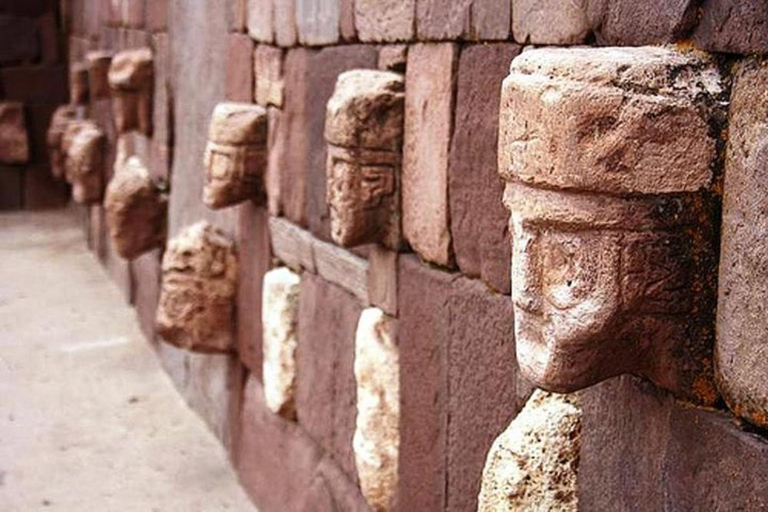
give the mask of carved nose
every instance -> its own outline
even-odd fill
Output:
[[[522,220],[513,218],[512,225],[514,237],[513,242],[512,274],[511,278],[512,284],[512,295],[515,305],[528,312],[536,314],[541,313],[541,294],[540,279],[541,273],[538,250],[538,232],[523,226]]]

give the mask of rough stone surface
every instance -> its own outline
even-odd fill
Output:
[[[768,107],[768,69],[764,62],[752,59],[744,62],[737,68],[731,98],[729,129],[724,188],[717,328],[717,365],[721,389],[728,404],[735,413],[763,427],[768,427],[768,388],[764,376],[768,368],[768,335],[765,314],[765,303],[768,298],[768,285],[765,280],[768,260],[765,249],[764,236],[768,227],[768,120],[765,114]]]
[[[284,88],[283,75],[283,65],[284,51],[277,47],[266,45],[258,45],[253,55],[255,80],[254,95],[256,103],[266,108],[268,106],[282,107],[283,103]]]
[[[112,59],[112,53],[105,51],[92,51],[85,54],[85,59],[87,64],[88,80],[88,90],[91,98],[95,100],[109,97],[110,93],[110,88],[108,78],[108,74]]]
[[[642,375],[687,399],[711,405],[718,398],[713,380],[712,355],[714,300],[714,215],[717,199],[706,190],[713,185],[713,170],[717,155],[710,125],[723,121],[719,106],[721,87],[718,72],[701,55],[645,46],[637,49],[547,49],[527,51],[515,59],[502,89],[499,146],[499,172],[507,182],[504,198],[513,234],[512,281],[518,361],[525,376],[541,387],[556,392],[571,392],[624,372]]]
[[[165,246],[167,216],[167,194],[161,189],[161,185],[152,180],[146,167],[137,157],[132,157],[120,165],[106,189],[104,204],[107,224],[112,241],[121,257],[131,260],[150,250]]]
[[[118,133],[122,134],[135,129],[146,135],[151,135],[152,129],[152,100],[154,84],[154,62],[151,48],[140,48],[132,50],[125,50],[115,54],[109,68],[108,79],[113,95],[113,114]]]
[[[295,1],[281,1],[277,0],[274,5],[274,14],[275,42],[278,46],[285,47],[291,47],[296,45],[298,38],[296,23],[295,19],[296,15]]]
[[[768,4],[761,0],[704,0],[701,6],[701,18],[694,34],[694,43],[706,51],[749,54],[753,53],[762,54],[768,54]]]
[[[397,346],[396,321],[377,308],[369,308],[362,311],[356,333],[354,370],[357,386],[357,410],[356,427],[353,440],[356,466],[362,492],[370,506],[377,511],[392,510],[393,499],[397,488],[399,445],[400,392],[399,387],[399,358]]]
[[[419,40],[446,40],[462,38],[473,40],[502,40],[508,38],[510,30],[511,0],[416,0],[417,24],[416,30]]]
[[[453,261],[451,241],[448,195],[448,162],[453,116],[455,67],[458,55],[458,47],[450,43],[434,44],[416,44],[409,49],[409,63],[406,73],[405,125],[402,176],[402,220],[404,235],[414,250],[426,261],[449,267]]]
[[[249,103],[253,101],[253,82],[254,78],[253,67],[253,58],[254,44],[249,36],[242,34],[229,34],[227,44],[226,83],[226,99],[229,101]]]
[[[160,301],[157,314],[157,333],[166,341],[180,348],[202,352],[225,352],[233,349],[233,326],[236,288],[237,260],[233,244],[224,232],[203,221],[191,226],[169,242],[162,263],[162,283]]]
[[[260,42],[272,42],[274,38],[273,15],[274,4],[283,3],[288,3],[280,0],[247,0],[247,25],[248,35],[253,39]]]
[[[510,61],[520,52],[520,47],[514,44],[499,43],[487,45],[471,45],[463,48],[459,61],[454,133],[451,144],[449,166],[449,185],[451,230],[457,265],[465,276],[479,277],[493,289],[502,293],[510,294],[510,269],[511,243],[508,226],[508,214],[502,205],[503,185],[497,173],[497,128],[494,123],[488,123],[487,119],[498,119],[501,80],[506,76]]]
[[[263,340],[263,370],[262,377],[266,404],[269,409],[287,419],[294,419],[296,415],[295,398],[296,376],[296,351],[298,340],[297,330],[300,287],[300,277],[285,266],[267,272],[264,277],[262,308],[262,319],[264,331]]]
[[[328,102],[325,129],[325,138],[328,144],[327,173],[327,199],[330,210],[331,237],[339,246],[350,247],[378,242],[393,250],[399,249],[401,243],[399,179],[403,130],[404,84],[402,75],[386,71],[370,70],[353,70],[339,75],[334,93]]]
[[[339,0],[295,0],[296,23],[299,41],[302,45],[315,46],[334,44],[339,41],[340,16]]]
[[[210,208],[217,209],[231,206],[250,199],[259,204],[265,201],[264,177],[267,165],[267,150],[268,122],[267,111],[262,107],[253,104],[228,102],[217,105],[213,112],[209,129],[209,138],[204,157],[205,183],[203,190],[203,203]]]
[[[362,308],[356,298],[342,289],[306,271],[302,276],[299,304],[298,345],[296,352],[297,361],[296,404],[298,422],[321,447],[337,462],[352,481],[357,482],[353,445],[356,410],[356,385],[354,373],[355,332]]]
[[[403,73],[406,71],[408,45],[404,44],[389,44],[387,45],[383,45],[379,51],[378,68],[382,70]]]
[[[398,253],[384,248],[377,245],[372,247],[368,256],[369,261],[368,278],[367,286],[370,304],[383,310],[387,314],[393,316],[397,316],[398,307],[397,302],[397,267]]]
[[[39,56],[40,48],[37,30],[32,19],[24,17],[10,16],[0,14],[0,63],[5,64],[15,62],[27,62],[35,60]]]
[[[568,45],[584,43],[590,32],[590,26],[586,11],[586,5],[584,1],[561,0],[512,0],[512,30],[515,41],[521,44],[539,44]]]
[[[340,286],[355,296],[366,306],[369,302],[369,298],[367,286],[367,275],[369,267],[368,261],[348,251],[339,248],[335,245],[318,240],[314,240],[313,245],[314,258],[317,271],[324,279]]]
[[[540,391],[536,391],[516,418],[495,442],[489,453],[483,473],[482,489],[479,496],[478,511],[519,510],[545,510],[578,511],[577,477],[579,462],[580,439],[582,427],[580,401],[577,396],[555,395]]]
[[[634,2],[630,0],[589,0],[586,10],[589,23],[593,30],[598,45],[636,45],[669,43],[687,37],[696,23],[699,0],[680,0],[672,2],[664,0],[654,0],[642,2]]]
[[[72,195],[75,202],[83,204],[98,202],[102,199],[105,183],[106,135],[94,122],[86,121],[75,128],[66,146],[65,172],[68,182],[72,184]],[[73,122],[68,125],[73,127]]]
[[[19,164],[28,162],[30,155],[30,146],[24,114],[24,104],[13,102],[0,103],[0,163],[5,164]]]
[[[314,251],[314,240],[310,233],[283,218],[270,217],[269,222],[273,255],[297,273],[303,269],[315,273],[316,269]]]
[[[415,19],[415,8],[416,0],[355,0],[354,11],[355,25],[359,39],[364,42],[383,42],[410,41],[414,37]]]
[[[288,132],[283,127],[285,117],[281,109],[274,107],[268,107],[268,161],[265,179],[265,186],[267,197],[267,207],[270,214],[276,217],[282,215],[283,210],[282,193],[282,175],[287,155]]]

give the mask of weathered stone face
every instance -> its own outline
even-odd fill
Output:
[[[113,95],[113,113],[118,133],[122,133],[137,130],[149,136],[152,131],[152,100],[154,81],[153,55],[151,49],[146,48],[127,50],[117,53],[112,60],[109,68],[108,79]]]
[[[264,332],[263,341],[263,380],[266,405],[275,413],[289,419],[295,419],[296,415],[295,397],[296,375],[296,360],[295,356],[298,340],[297,331],[300,284],[300,277],[285,266],[268,272],[264,275],[262,313],[262,319]]]
[[[478,512],[488,512],[504,510],[541,510],[578,511],[578,472],[582,425],[581,401],[577,395],[556,395],[537,390],[505,431],[496,440],[489,452],[483,472],[481,491],[478,500]]]
[[[207,353],[228,352],[234,348],[234,314],[236,290],[237,260],[234,244],[222,231],[206,222],[202,221],[189,227],[169,242],[162,264],[162,279],[160,297],[156,320],[158,333],[166,342],[186,350]]]
[[[146,252],[164,246],[166,234],[167,208],[167,196],[151,178],[147,169],[137,157],[133,157],[116,166],[115,173],[106,190],[104,205],[109,233],[120,257],[131,260]]]
[[[267,164],[268,115],[266,110],[258,105],[235,103],[220,103],[214,110],[209,129],[209,138],[204,157],[205,179],[203,202],[210,208],[217,209],[231,206],[250,199],[262,204],[265,199],[264,180]]]
[[[22,103],[10,102],[0,103],[0,163],[7,164],[15,164],[26,163],[29,159],[30,146],[26,126],[24,114],[24,107]]]
[[[354,369],[357,386],[357,411],[356,426],[353,442],[356,466],[362,492],[370,506],[377,511],[388,511],[393,509],[393,499],[397,486],[400,433],[399,428],[400,411],[399,372],[399,357],[396,339],[396,321],[377,308],[369,308],[362,311],[356,332]]]
[[[511,211],[510,230],[513,234],[512,281],[518,361],[525,376],[544,389],[561,392],[575,391],[621,373],[636,373],[686,398],[711,404],[715,399],[711,359],[715,257],[713,243],[714,196],[707,191],[713,184],[712,166],[717,155],[710,128],[719,114],[713,106],[722,91],[716,69],[700,56],[660,48],[610,49],[535,50],[523,53],[513,64],[503,86],[499,143],[499,172],[507,182],[503,203]]]
[[[69,105],[64,105],[57,108],[53,115],[47,132],[46,141],[50,160],[51,172],[54,177],[59,179],[64,178],[65,172],[65,154],[62,147],[64,133],[69,123],[75,119],[75,109]]]
[[[96,99],[104,98],[110,96],[110,88],[108,75],[112,60],[112,53],[104,51],[93,51],[87,53],[86,57],[88,77],[88,88],[91,98]]]
[[[356,70],[343,73],[338,78],[335,91],[328,103],[325,130],[325,137],[328,144],[327,171],[327,199],[330,207],[331,235],[335,242],[346,247],[379,242],[395,251],[400,245],[400,193],[399,189],[404,105],[404,82],[402,76],[392,72],[369,70]]]
[[[77,63],[72,65],[70,72],[70,103],[73,105],[80,105],[88,103],[89,99],[89,87],[88,66],[83,63]]]
[[[95,123],[89,122],[69,124],[64,136],[64,144],[66,152],[65,163],[66,180],[72,184],[72,196],[75,201],[82,204],[96,203],[102,199],[104,184],[105,147],[106,137],[104,133]]]

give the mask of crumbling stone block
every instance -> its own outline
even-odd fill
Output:
[[[28,162],[30,155],[30,146],[25,119],[24,110],[24,104],[16,102],[5,102],[0,104],[0,164],[20,164]]]
[[[449,267],[453,262],[449,217],[448,190],[448,160],[452,129],[454,98],[455,66],[459,48],[453,43],[419,44],[410,47],[406,77],[405,122],[402,176],[402,223],[404,235],[414,250],[426,261]]]
[[[284,90],[283,73],[283,50],[274,46],[264,45],[258,45],[253,55],[255,80],[255,87],[254,94],[256,103],[264,107],[270,106],[282,107]]]
[[[52,117],[46,137],[46,141],[48,149],[51,172],[55,178],[60,179],[64,178],[65,174],[65,169],[64,167],[66,154],[62,149],[63,136],[68,124],[74,120],[76,113],[74,108],[69,105],[62,105],[56,109]]]
[[[267,110],[257,105],[238,103],[221,103],[213,110],[204,158],[205,176],[205,183],[203,191],[203,201],[209,208],[218,209],[234,205],[250,199],[262,204],[265,199],[264,180],[267,164],[267,146],[268,124]]]
[[[728,145],[726,154],[717,321],[717,348],[716,352],[720,389],[727,403],[735,413],[762,427],[768,427],[768,383],[765,378],[768,366],[764,351],[768,345],[768,320],[763,312],[768,295],[767,269],[768,261],[765,244],[765,235],[768,230],[768,81],[768,68],[763,61],[749,58],[737,67],[731,96]]]
[[[717,198],[710,192],[717,155],[715,135],[722,120],[723,89],[717,68],[700,53],[683,53],[666,47],[593,49],[542,49],[525,52],[515,59],[502,88],[499,143],[499,173],[507,182],[504,197],[513,234],[512,282],[518,362],[525,376],[542,388],[559,392],[572,392],[621,373],[639,374],[685,398],[710,404],[718,398],[712,378],[712,355],[715,276],[714,219]]]
[[[409,41],[413,39],[416,13],[415,8],[416,0],[355,0],[354,10],[355,26],[359,39],[364,42],[384,42]]]
[[[520,413],[496,441],[488,454],[482,478],[482,487],[479,497],[478,512],[489,512],[503,510],[541,510],[578,511],[577,482],[581,433],[581,406],[579,397],[575,395],[557,395],[536,390]]]
[[[395,251],[401,246],[399,179],[403,130],[404,84],[402,75],[384,71],[370,70],[355,70],[342,73],[337,80],[335,92],[328,102],[325,130],[325,137],[328,144],[327,170],[327,198],[330,210],[331,236],[334,241],[345,248],[378,242]]]
[[[300,276],[285,267],[270,270],[264,275],[262,308],[263,336],[263,380],[266,406],[272,411],[288,419],[295,419],[296,415],[295,393],[296,383],[296,350],[298,342],[297,332],[300,288]]]
[[[396,337],[396,321],[377,308],[369,308],[362,311],[356,332],[354,369],[357,386],[357,418],[353,442],[356,466],[362,492],[372,509],[379,511],[388,511],[393,509],[393,500],[397,486],[399,447],[399,358]]]
[[[187,228],[169,242],[163,258],[161,291],[156,321],[158,333],[165,341],[180,348],[197,352],[212,353],[232,351],[234,344],[233,324],[236,292],[237,258],[234,245],[224,232],[206,222],[202,221]]]
[[[152,105],[154,82],[153,56],[150,48],[140,48],[138,49],[121,51],[113,57],[108,74],[109,83],[113,93],[113,112],[118,134],[125,133],[136,129],[147,136],[151,135],[152,129]]]
[[[118,163],[114,174],[106,190],[104,205],[106,214],[106,221],[113,244],[119,255],[125,259],[132,260],[144,253],[164,246],[167,226],[167,195],[160,184],[152,180],[146,166],[136,157],[132,157],[122,163]]]
[[[82,204],[99,202],[102,198],[104,192],[106,135],[95,123],[88,121],[80,123],[70,123],[64,136],[66,149],[65,170],[67,181],[72,184],[72,195],[75,202]]]
[[[70,69],[70,103],[73,105],[80,105],[87,104],[89,100],[89,69],[87,63],[74,63]]]
[[[768,3],[762,0],[704,0],[701,6],[701,17],[694,33],[694,41],[697,46],[707,51],[748,54],[768,54]]]
[[[95,100],[110,97],[110,89],[108,77],[109,69],[111,65],[113,53],[106,51],[93,51],[87,53],[85,57],[88,69],[88,89],[91,98]]]
[[[590,33],[590,27],[587,15],[585,2],[575,2],[571,0],[512,0],[512,30],[515,41],[521,44],[536,44],[569,45],[583,43]]]

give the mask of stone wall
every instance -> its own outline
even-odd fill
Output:
[[[670,348],[657,368],[640,364],[650,345],[666,345],[668,328],[632,338],[642,348],[622,356],[610,332],[599,340],[613,366],[599,375],[632,372],[647,378],[619,376],[580,391],[581,439],[576,501],[581,510],[768,510],[764,487],[768,449],[766,442],[765,317],[765,191],[768,74],[761,55],[768,53],[768,8],[763,0],[738,1],[514,0],[64,0],[61,6],[26,12],[29,1],[10,2],[42,35],[62,12],[67,27],[69,68],[87,61],[88,52],[151,48],[155,81],[151,93],[151,130],[117,131],[113,111],[114,95],[91,95],[82,116],[94,120],[107,135],[106,181],[122,158],[135,155],[168,191],[168,239],[204,219],[234,241],[238,260],[232,350],[217,354],[188,352],[161,341],[154,324],[161,288],[163,249],[154,249],[131,261],[120,258],[108,233],[103,204],[83,205],[90,245],[137,312],[138,320],[182,394],[224,443],[247,491],[261,510],[369,510],[368,502],[389,510],[476,510],[487,452],[523,407],[534,387],[519,369],[515,338],[522,317],[511,298],[522,285],[509,268],[523,246],[514,249],[499,175],[498,134],[521,119],[541,122],[551,150],[559,143],[595,169],[607,160],[583,145],[619,126],[610,146],[621,161],[662,145],[661,155],[683,155],[667,162],[649,157],[656,177],[644,190],[638,182],[609,175],[595,187],[618,183],[609,196],[632,202],[629,231],[648,203],[660,210],[668,204],[654,195],[647,203],[637,197],[659,189],[694,209],[696,230],[677,217],[661,219],[649,209],[650,229],[681,229],[704,254],[685,252],[705,275],[693,289],[695,307],[681,344]],[[327,172],[326,109],[341,73],[360,69],[393,71],[404,76],[401,171],[395,177],[402,227],[400,244],[339,246]],[[572,48],[541,64],[568,83],[620,88],[627,102],[668,102],[664,108],[633,111],[620,121],[585,114],[584,133],[572,138],[569,123],[585,111],[542,107],[523,93],[502,104],[502,84],[516,56],[520,75],[542,73],[526,46],[641,46],[674,43],[673,52],[704,51],[707,64],[650,64],[633,76],[635,57],[609,77],[608,53],[566,72],[557,59],[571,59]],[[399,372],[397,477],[372,486],[370,469],[359,473],[355,437],[359,380],[354,369],[360,317],[371,306],[381,310],[396,331]],[[214,211],[203,204],[209,122],[215,106],[223,100],[256,104],[266,109],[269,121],[263,197]],[[30,44],[30,53],[1,68],[3,100],[25,101],[29,130],[44,130],[53,105],[66,102],[65,54]],[[299,276],[298,301],[290,324],[270,328],[296,348],[268,353],[296,359],[293,363],[264,371],[262,310],[264,274],[277,267],[288,267]],[[693,116],[677,128],[706,119],[702,134],[685,143],[650,138],[637,145],[626,133],[643,135],[670,111]],[[0,180],[49,180],[46,163],[25,167],[0,165]],[[270,407],[264,399],[265,380],[279,371],[287,408]],[[681,79],[707,90],[710,70],[718,76],[719,92],[686,96]],[[661,264],[649,250],[650,269],[689,261],[674,253]],[[721,264],[716,329],[713,300],[718,254]],[[709,177],[689,187],[688,165]],[[27,184],[26,205],[37,205],[29,191],[50,190]],[[9,188],[1,181],[0,206]]]

